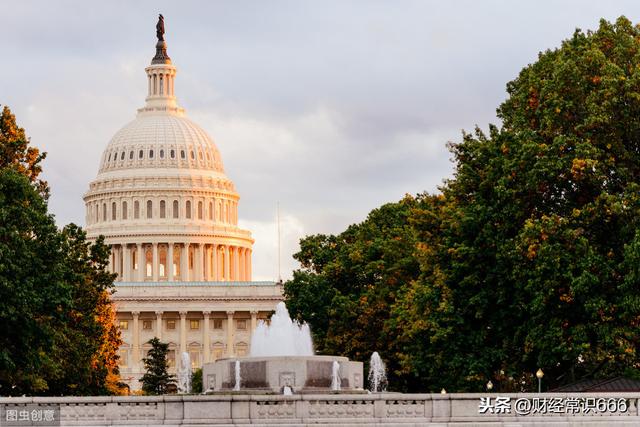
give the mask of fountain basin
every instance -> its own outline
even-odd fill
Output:
[[[334,362],[339,363],[340,391],[345,392],[351,392],[363,389],[363,363],[351,361],[347,357],[333,356],[267,356],[265,357],[251,357],[223,358],[211,363],[205,363],[203,367],[203,388],[209,392],[233,391],[235,384],[236,360],[240,365],[240,391],[258,391],[282,393],[285,386],[290,387],[293,393],[317,392],[332,392],[332,371]]]

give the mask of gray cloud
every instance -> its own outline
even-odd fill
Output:
[[[143,70],[154,53],[154,23],[158,11],[166,16],[169,53],[180,70],[175,90],[189,115],[211,134],[221,151],[227,172],[241,192],[241,216],[263,241],[255,247],[256,277],[274,278],[275,201],[279,201],[288,228],[283,239],[284,277],[296,266],[290,256],[296,249],[296,239],[307,233],[338,232],[351,223],[361,221],[371,209],[409,193],[435,190],[452,171],[445,142],[460,140],[460,130],[497,121],[494,110],[505,97],[504,87],[526,64],[535,61],[538,51],[557,46],[577,28],[596,28],[600,17],[612,20],[623,14],[638,23],[640,6],[629,0],[611,4],[595,1],[534,2],[478,1],[334,1],[312,2],[286,1],[188,2],[72,1],[52,2],[44,1],[3,2],[0,17],[0,38],[3,42],[3,65],[0,69],[0,103],[9,105],[36,145],[49,153],[44,170],[53,192],[50,206],[61,225],[72,221],[83,224],[84,208],[81,197],[97,171],[98,159],[111,136],[133,117],[143,103],[146,88]]]

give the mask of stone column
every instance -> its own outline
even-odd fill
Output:
[[[194,265],[195,281],[203,281],[203,264],[202,243],[195,243],[194,260]]]
[[[251,317],[251,334],[256,329],[257,325],[257,319],[258,311],[256,310],[252,310],[250,311]]]
[[[123,248],[123,281],[127,281],[125,282],[131,281],[131,264],[130,249],[128,245],[124,243]]]
[[[114,271],[118,276],[117,275],[116,281],[121,281],[122,279],[120,268],[121,265],[120,260],[120,246],[118,245],[114,245],[114,252],[113,250],[114,256]]]
[[[138,371],[140,360],[140,354],[139,331],[139,312],[135,311],[131,313],[133,317],[132,334],[132,350],[133,368]]]
[[[157,311],[155,312],[156,316],[156,336],[160,341],[162,338],[162,320],[163,312],[161,311]]]
[[[138,281],[144,281],[145,276],[144,275],[144,267],[143,260],[144,258],[144,263],[146,263],[146,257],[143,256],[143,247],[141,243],[137,243],[136,248],[137,264],[138,268],[136,272]]]
[[[204,243],[203,248],[203,253],[204,261],[203,267],[204,269],[203,280],[207,281],[211,281],[211,275],[210,262],[211,258],[210,253],[210,245]]]
[[[239,261],[239,275],[238,280],[240,281],[244,281],[246,280],[245,275],[245,252],[246,248],[238,247],[239,255],[238,259]]]
[[[230,281],[230,273],[229,275],[230,269],[229,250],[229,246],[225,244],[224,249],[224,277],[223,277],[225,281]]]
[[[218,275],[218,245],[214,244],[212,246],[212,279],[213,281],[217,281],[219,280]]]
[[[252,279],[252,266],[251,257],[252,251],[253,250],[249,249],[249,260],[248,275],[248,279],[246,280],[251,281]]]
[[[234,330],[233,319],[234,311],[227,311],[227,356],[232,357],[234,353]]]
[[[203,354],[203,365],[211,360],[210,359],[210,311],[203,311],[203,317],[204,315],[203,323],[204,321],[203,330],[203,345],[204,349]]]
[[[167,266],[168,270],[167,279],[170,282],[174,280],[173,259],[174,254],[173,253],[174,246],[173,242],[169,242],[168,244],[167,257]]]
[[[187,311],[179,311],[180,317],[180,355],[176,358],[180,362],[182,353],[187,352],[187,346],[186,341],[187,343],[186,328],[186,319]]]
[[[235,282],[240,280],[239,275],[239,247],[235,246],[237,247],[234,247],[234,258],[233,256],[234,262],[234,278]]]
[[[159,281],[158,280],[159,265],[158,248],[158,243],[153,243],[152,250],[153,257],[152,258],[152,280],[155,282]]]
[[[189,281],[189,261],[188,259],[189,253],[188,249],[189,245],[188,243],[183,243],[181,249],[181,256],[180,260],[181,264],[181,281]]]

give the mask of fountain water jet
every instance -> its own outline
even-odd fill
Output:
[[[340,369],[340,365],[338,361],[333,361],[332,367],[331,390],[334,391],[340,391],[341,389],[341,381],[339,373]]]
[[[235,384],[233,390],[236,391],[240,391],[241,383],[240,361],[236,359],[235,364],[235,369],[234,367],[235,373]]]
[[[371,357],[370,362],[369,373],[368,378],[371,392],[378,392],[385,391],[386,387],[387,378],[386,377],[386,369],[385,365],[380,356],[378,352],[374,352]]]
[[[284,302],[278,303],[269,325],[264,321],[260,321],[252,335],[250,353],[251,357],[284,356],[311,356],[314,354],[311,336],[309,327],[305,322],[301,325],[297,322],[291,319]]]
[[[178,380],[178,389],[179,393],[183,394],[187,394],[191,392],[191,383],[192,371],[190,357],[188,352],[183,352],[181,355],[181,363],[177,374]]]

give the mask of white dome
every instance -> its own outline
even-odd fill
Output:
[[[115,134],[103,153],[99,172],[153,167],[212,170],[221,173],[225,173],[220,153],[212,140],[203,129],[186,117],[173,114],[155,114],[141,113],[137,118],[126,125]]]
[[[96,179],[91,182],[85,196],[87,237],[92,240],[102,235],[112,248],[111,271],[118,273],[119,279],[126,282],[219,281],[251,281],[251,256],[253,240],[249,231],[238,227],[238,195],[231,180],[225,175],[221,155],[212,140],[203,129],[184,116],[184,110],[177,105],[174,90],[175,68],[168,59],[164,42],[158,42],[156,56],[147,69],[148,94],[145,106],[139,109],[135,119],[116,132],[104,151]]]

